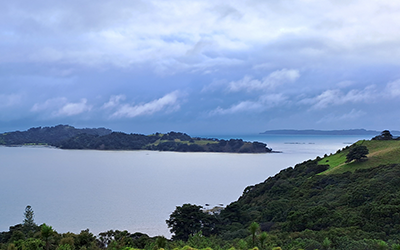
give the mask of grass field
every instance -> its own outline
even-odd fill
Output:
[[[329,169],[320,174],[332,174],[341,173],[349,171],[353,172],[357,169],[362,169],[374,167],[381,165],[396,164],[400,164],[400,140],[361,140],[354,144],[359,145],[363,145],[367,147],[369,151],[368,158],[366,161],[360,162],[354,162],[346,163],[346,156],[349,152],[349,148],[340,151],[335,154],[325,157],[319,161],[319,165],[329,165]]]

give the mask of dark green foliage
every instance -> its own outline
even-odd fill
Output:
[[[82,249],[82,247],[89,248],[90,248],[96,239],[96,237],[87,229],[85,230],[81,230],[80,234],[76,235],[75,240],[75,247],[78,249]]]
[[[22,243],[22,249],[35,250],[42,250],[45,245],[45,244],[42,240],[38,239],[30,238],[26,240]]]
[[[389,130],[385,130],[381,132],[381,134],[371,139],[374,140],[392,140],[393,138],[393,137]]]
[[[34,144],[43,144],[56,145],[60,142],[76,136],[80,134],[85,134],[102,136],[111,133],[111,130],[103,128],[91,129],[86,128],[84,129],[77,129],[71,126],[65,125],[58,125],[54,127],[44,127],[30,128],[29,130],[21,132],[22,131],[18,131],[6,133],[0,135],[0,141],[3,141],[5,145],[20,145],[33,143]]]
[[[89,149],[93,148],[93,141],[94,141],[99,137],[98,135],[84,134],[80,134],[76,136],[64,141],[58,143],[58,147],[65,149]]]
[[[163,236],[159,236],[161,237],[157,237],[156,240],[156,244],[158,249],[163,248],[165,248],[167,243],[167,239]]]
[[[188,135],[184,133],[176,132],[172,131],[168,133],[163,135],[160,139],[163,140],[173,140],[190,141],[192,138]]]
[[[15,230],[15,232],[14,230],[11,236],[10,241],[13,242],[21,240],[24,240],[25,238],[25,234],[21,231],[19,230]]]
[[[25,234],[29,234],[31,232],[33,233],[37,231],[38,230],[38,226],[35,224],[34,219],[34,213],[31,206],[29,204],[25,209],[24,215],[24,219],[23,224]]]
[[[272,150],[268,148],[266,144],[265,143],[257,142],[244,142],[243,140],[239,139],[232,139],[228,140],[217,140],[215,141],[219,143],[207,144],[208,151],[211,152],[227,152],[248,153],[260,153],[271,152]]]
[[[260,229],[260,225],[256,222],[252,222],[249,227],[249,230],[252,236],[252,246],[255,247],[256,238],[256,234]]]
[[[71,250],[75,249],[75,235],[71,233],[66,233],[68,234],[64,234],[62,239],[59,242],[59,246],[64,246],[65,249],[66,248],[68,247],[65,247],[65,245],[69,245],[69,247]]]
[[[157,146],[151,146],[146,148],[152,150],[164,151],[168,151],[187,152],[204,152],[205,150],[205,148],[199,145],[195,144],[189,144],[172,141],[166,141],[168,142],[163,142],[158,144]]]
[[[127,134],[120,132],[112,132],[111,134],[100,136],[80,135],[76,137],[71,138],[68,140],[60,143],[60,147],[64,149],[90,149],[113,150],[136,150],[143,149],[143,147],[150,143],[154,143],[157,139],[156,137],[152,136],[148,136],[137,134]]]
[[[259,236],[260,248],[263,249],[264,249],[264,246],[268,237],[268,234],[266,232],[262,232]]]
[[[367,153],[368,155],[369,151],[367,147],[363,145],[358,145],[351,148],[349,153],[346,156],[346,162],[351,162],[352,160],[359,161],[365,160],[367,157]]]
[[[202,207],[200,206],[189,204],[184,204],[184,205],[176,207],[175,211],[171,214],[169,219],[165,221],[173,234],[173,240],[188,240],[189,236],[193,236],[197,233],[202,232],[202,235],[209,236],[215,233],[215,228],[216,220],[214,216],[209,214],[202,211]]]
[[[1,232],[0,235],[0,243],[5,243],[14,241],[11,238],[15,231],[16,232],[23,232],[24,230],[24,228],[22,224],[16,224],[18,225],[11,226],[9,227],[9,231],[7,232]],[[18,234],[20,233],[15,233]]]
[[[326,166],[318,166],[317,160],[305,162],[294,167],[283,170],[275,176],[269,178],[263,183],[254,186],[248,187],[238,201],[231,204],[221,212],[221,219],[224,223],[224,237],[239,231],[249,225],[252,220],[260,223],[262,229],[273,232],[299,232],[311,230],[320,232],[333,229],[357,228],[360,232],[364,232],[368,235],[354,234],[352,240],[360,240],[364,237],[386,240],[390,238],[400,238],[400,178],[400,165],[381,166],[369,169],[358,170],[353,173],[348,172],[334,175],[316,175],[324,170]],[[322,244],[323,238],[317,243]]]
[[[41,237],[44,239],[45,243],[45,249],[48,250],[49,250],[50,246],[50,242],[52,235],[53,237],[54,231],[52,227],[45,224],[42,224],[41,227]]]
[[[132,234],[125,230],[126,231],[112,230],[108,230],[110,231],[100,233],[98,239],[98,243],[101,248],[109,248],[110,246],[127,247],[132,247],[142,249],[146,247],[147,245],[151,244],[152,240],[147,234],[140,233],[136,233]]]

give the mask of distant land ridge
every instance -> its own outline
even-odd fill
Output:
[[[56,147],[62,149],[83,149],[106,150],[146,150],[165,151],[188,152],[218,152],[241,153],[263,153],[272,152],[272,149],[267,148],[267,144],[259,142],[247,142],[240,139],[221,140],[212,138],[207,138],[191,137],[187,134],[173,131],[165,134],[157,133],[149,135],[137,134],[128,134],[121,132],[113,132],[112,130],[104,128],[92,128],[78,129],[68,125],[58,125],[53,127],[43,127],[31,128],[26,131],[17,131],[0,134],[0,145],[9,146],[36,145],[47,145]]]
[[[268,130],[264,132],[263,132],[259,134],[280,135],[379,135],[380,131],[371,130],[359,129],[337,130],[316,130],[312,129],[304,130],[286,129],[283,129],[281,130]],[[400,135],[400,131],[395,131],[391,130],[392,135]]]

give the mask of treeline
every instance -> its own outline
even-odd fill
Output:
[[[165,134],[158,133],[150,135],[134,134],[128,134],[120,132],[112,132],[111,130],[103,128],[91,129],[77,129],[71,126],[63,125],[59,125],[54,127],[32,128],[27,131],[22,132],[18,131],[8,133],[0,134],[0,144],[9,146],[13,145],[42,144],[54,146],[63,149],[84,149],[107,150],[151,150],[166,151],[189,152],[222,152],[245,153],[264,153],[273,151],[264,143],[258,142],[245,142],[240,139],[223,140],[199,138],[193,138],[184,133],[172,132]]]
[[[139,249],[154,250],[158,249],[189,250],[201,249],[206,250],[218,249],[231,250],[244,250],[248,249],[257,250],[295,250],[336,249],[351,250],[400,249],[399,238],[383,240],[356,228],[332,228],[328,230],[307,230],[296,232],[273,231],[269,232],[263,230],[259,223],[253,222],[246,229],[244,236],[233,239],[227,239],[211,232],[202,233],[208,229],[204,226],[211,226],[212,218],[217,219],[214,215],[205,213],[195,205],[186,204],[181,208],[189,209],[194,216],[190,217],[181,216],[175,217],[183,222],[196,222],[192,224],[186,224],[186,229],[187,237],[180,239],[183,235],[178,233],[171,240],[161,236],[151,237],[140,232],[132,233],[127,231],[111,230],[100,233],[96,236],[87,229],[77,233],[59,233],[47,224],[29,226],[25,222],[11,227],[9,231],[0,233],[0,250],[132,250]],[[194,219],[200,217],[204,220],[202,221]]]
[[[13,145],[36,144],[42,144],[55,145],[60,142],[79,135],[82,134],[101,136],[109,134],[113,131],[105,128],[90,128],[78,129],[71,126],[65,125],[58,125],[53,127],[41,127],[31,128],[26,131],[17,131],[0,134],[0,145]]]
[[[112,230],[95,235],[88,230],[90,229],[83,230],[77,234],[69,232],[65,233],[59,233],[49,225],[43,224],[39,226],[35,224],[34,227],[29,228],[29,230],[25,224],[18,224],[11,227],[9,231],[0,233],[0,250],[78,250],[125,249],[133,248],[142,249],[157,249],[161,246],[166,245],[168,240],[164,236],[150,237],[146,234],[140,233],[134,233],[132,234],[127,231]]]

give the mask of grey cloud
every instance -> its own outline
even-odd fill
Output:
[[[118,67],[127,67],[145,62],[180,60],[190,51],[203,54],[201,40],[211,44],[207,49],[225,60],[234,60],[237,52],[250,52],[254,47],[276,44],[287,44],[278,48],[281,52],[290,47],[288,41],[295,41],[292,45],[297,57],[329,57],[340,53],[345,56],[357,53],[361,57],[367,48],[372,48],[379,55],[379,51],[388,51],[388,43],[392,43],[390,50],[395,49],[400,39],[396,32],[400,26],[400,18],[387,10],[372,14],[371,9],[377,9],[389,3],[363,2],[358,1],[338,6],[326,2],[320,3],[294,2],[289,5],[284,3],[261,3],[255,4],[232,0],[229,5],[222,1],[192,1],[188,2],[176,1],[154,1],[150,2],[121,0],[117,1],[91,1],[83,3],[79,1],[61,1],[53,2],[41,0],[34,3],[22,0],[5,3],[1,28],[6,31],[1,34],[2,48],[11,38],[13,54],[19,51],[21,60],[32,58],[36,61],[59,61],[94,66],[112,64]],[[202,65],[213,68],[213,64],[186,61],[187,71]],[[318,25],[325,27],[325,23],[340,23],[344,25],[329,26],[330,32],[321,33]],[[393,53],[379,56],[383,60],[392,60]],[[5,59],[13,57],[6,50],[2,50]],[[390,3],[390,8],[399,7],[398,3]],[[26,23],[31,25],[30,32],[26,31]],[[32,39],[23,39],[29,32]],[[210,61],[206,56],[199,60]],[[312,15],[316,13],[326,13],[326,15]],[[169,41],[165,36],[174,38]],[[391,26],[386,25],[391,19]]]
[[[117,111],[112,114],[111,118],[131,118],[144,115],[150,115],[163,110],[167,112],[172,112],[178,110],[180,107],[178,100],[179,93],[178,91],[174,91],[160,98],[150,102],[142,104],[134,105],[134,106],[126,104],[121,105],[117,107]]]
[[[232,58],[216,57],[213,58],[201,55],[196,58],[191,60],[186,60],[186,58],[172,59],[158,60],[154,65],[155,72],[161,75],[172,75],[188,71],[191,73],[196,73],[205,74],[216,73],[220,67],[221,68],[239,65],[245,63],[241,60]]]
[[[38,113],[43,113],[43,116],[49,118],[74,116],[91,110],[92,106],[87,104],[87,99],[85,98],[81,99],[80,102],[69,102],[67,98],[63,97],[47,99],[44,103],[37,103],[32,106],[31,111]]]
[[[256,91],[272,89],[279,85],[283,84],[287,82],[293,82],[299,78],[300,74],[298,70],[289,69],[284,69],[276,71],[271,73],[265,77],[261,80],[253,79],[249,76],[245,76],[244,78],[239,81],[230,82],[228,87],[228,91],[235,92],[243,90],[248,91]]]
[[[280,117],[281,125],[296,113],[299,119],[307,116],[305,123],[313,124],[327,113],[331,113],[334,119],[367,118],[362,112],[379,112],[389,105],[399,104],[400,88],[398,73],[400,50],[400,3],[396,1],[329,1],[270,1],[252,0],[248,1],[198,0],[145,1],[117,0],[81,1],[16,0],[5,1],[0,10],[0,80],[3,91],[0,95],[0,106],[4,117],[14,114],[29,119],[66,121],[94,117],[102,122],[118,123],[126,120],[153,114],[152,119],[162,126],[166,121],[156,118],[160,114],[177,111],[176,116],[188,120],[198,120],[200,114],[210,113],[231,115],[230,119],[242,120],[246,113],[268,113],[268,117]],[[174,90],[187,91],[190,95],[185,106],[181,106],[181,94],[172,94]],[[128,103],[129,97],[138,100],[136,104]],[[219,119],[207,116],[209,124]],[[142,104],[141,94],[147,97]],[[270,119],[262,117],[258,121]]]
[[[287,98],[282,94],[270,94],[268,95],[263,95],[255,101],[250,101],[248,100],[239,102],[238,104],[235,104],[230,107],[225,109],[220,107],[218,107],[210,112],[208,113],[212,116],[217,115],[223,115],[234,114],[244,112],[261,112],[271,108],[287,104],[288,103]]]
[[[239,103],[231,106],[230,108],[224,109],[220,107],[217,108],[209,113],[211,116],[218,115],[234,114],[240,112],[245,112],[249,111],[252,112],[257,111],[261,111],[263,108],[262,104],[257,102],[249,101],[243,101]]]
[[[349,91],[345,93],[338,89],[330,89],[325,91],[317,96],[313,98],[308,98],[304,99],[299,102],[301,104],[310,104],[312,109],[323,109],[331,106],[342,105],[348,103],[372,102],[376,99],[377,95],[376,96],[375,86],[367,86],[365,89],[361,90],[354,89]]]
[[[216,12],[220,15],[219,16],[218,20],[222,20],[228,18],[236,19],[240,19],[243,17],[243,13],[242,13],[237,9],[229,5],[223,4],[225,5],[218,5],[213,8],[210,8],[210,11]]]
[[[222,80],[218,79],[220,80],[212,80],[214,81],[209,84],[202,87],[201,93],[205,93],[214,92],[222,89],[227,86],[227,82],[226,80]]]
[[[56,109],[61,107],[67,103],[68,102],[67,98],[63,97],[58,97],[60,98],[55,98],[49,99],[42,103],[36,103],[32,106],[31,111],[33,112],[37,112]]]
[[[124,95],[118,95],[110,97],[109,101],[102,106],[105,109],[113,108],[118,106],[120,103],[120,102],[125,100],[126,98],[126,96]]]
[[[91,110],[92,108],[92,106],[87,104],[87,100],[86,99],[82,99],[80,102],[74,103],[68,103],[66,104],[54,114],[57,116],[72,116],[80,114]]]
[[[400,79],[398,79],[394,81],[388,83],[385,89],[386,94],[390,97],[394,98],[396,97],[400,97]]]

